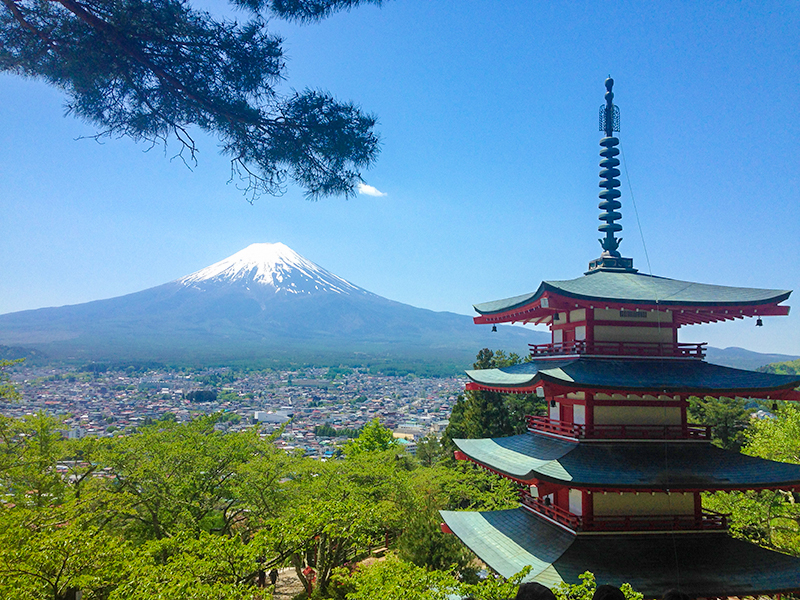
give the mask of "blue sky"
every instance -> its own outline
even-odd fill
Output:
[[[90,126],[64,115],[62,94],[38,82],[0,75],[0,266],[0,313],[82,302],[130,293],[172,280],[215,262],[255,242],[283,242],[307,258],[362,287],[389,298],[425,308],[471,314],[471,304],[530,292],[543,280],[576,278],[598,254],[598,108],[603,102],[603,80],[611,73],[621,114],[620,138],[653,274],[714,284],[787,289],[800,288],[800,4],[793,2],[577,2],[390,0],[381,8],[365,6],[307,27],[272,21],[269,28],[285,36],[288,61],[286,89],[321,88],[378,115],[383,150],[376,166],[364,174],[366,182],[387,195],[307,202],[295,187],[279,198],[263,197],[251,206],[229,180],[229,166],[212,138],[200,138],[199,165],[191,171],[172,157],[178,146],[151,148],[123,139],[98,142],[75,139],[95,132]],[[682,329],[681,340],[800,355],[799,308],[791,316],[770,318],[758,329],[752,321]],[[623,172],[622,250],[642,272],[649,272],[627,182]]]

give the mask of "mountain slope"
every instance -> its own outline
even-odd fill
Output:
[[[263,359],[280,355],[326,356],[331,360],[359,355],[455,361],[468,364],[480,348],[487,346],[525,353],[527,343],[546,341],[546,334],[515,327],[502,327],[493,335],[488,327],[475,326],[470,317],[444,312],[435,312],[388,300],[354,285],[298,255],[283,244],[254,244],[222,261],[170,283],[125,296],[76,305],[0,315],[0,344],[37,348],[55,358],[159,360],[169,362],[190,362]]]

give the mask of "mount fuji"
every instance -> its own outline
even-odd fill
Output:
[[[223,260],[177,280],[133,294],[76,305],[0,314],[0,344],[35,349],[55,359],[97,360],[142,360],[181,364],[240,362],[264,363],[286,361],[328,363],[375,359],[429,361],[467,366],[480,348],[489,347],[525,353],[528,343],[548,341],[549,335],[516,327],[499,327],[497,333],[474,325],[470,317],[447,312],[435,312],[386,299],[357,286],[306,259],[283,244],[254,244]]]

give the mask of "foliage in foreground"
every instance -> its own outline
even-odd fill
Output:
[[[529,574],[530,566],[507,579],[491,576],[476,583],[464,582],[454,570],[433,570],[425,569],[399,559],[395,556],[389,556],[387,560],[365,568],[358,568],[353,572],[343,569],[336,572],[333,585],[334,597],[338,600],[373,600],[377,598],[391,598],[397,600],[447,600],[454,597],[462,597],[477,600],[507,600],[514,597],[520,584]],[[587,572],[580,576],[580,584],[561,583],[553,589],[558,600],[591,600],[597,587],[594,574]],[[627,600],[642,600],[643,594],[636,591],[626,582],[620,587]]]
[[[800,556],[800,508],[798,495],[790,491],[776,490],[704,494],[703,505],[715,511],[731,514],[731,531],[733,535],[776,550]],[[777,411],[776,417],[753,420],[749,428],[744,432],[745,442],[742,453],[781,462],[800,464],[800,409],[788,404]]]
[[[277,566],[293,566],[308,595],[327,598],[333,572],[393,538],[404,556],[424,570],[455,567],[465,578],[470,572],[470,555],[455,538],[440,531],[438,509],[488,509],[513,505],[517,494],[510,483],[469,465],[425,467],[393,443],[390,432],[372,422],[352,444],[345,459],[323,462],[285,453],[255,429],[231,434],[214,430],[216,416],[202,417],[188,423],[161,421],[142,426],[138,434],[116,438],[63,440],[58,421],[43,414],[20,419],[0,417],[0,596],[34,600],[63,600],[79,589],[87,600],[226,598],[253,598],[258,572]],[[314,583],[303,572],[310,565],[317,573]]]

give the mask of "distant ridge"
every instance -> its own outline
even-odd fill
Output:
[[[756,370],[768,364],[779,362],[785,362],[794,360],[800,358],[798,356],[778,354],[767,354],[750,351],[739,347],[728,347],[724,349],[709,347],[707,351],[707,361],[719,365],[750,370]]]
[[[159,361],[171,364],[246,362],[267,362],[290,358],[332,364],[355,359],[435,361],[468,367],[483,346],[526,354],[528,343],[549,342],[549,334],[518,327],[499,327],[495,334],[487,326],[475,326],[469,316],[427,310],[389,300],[359,287],[304,258],[282,243],[251,245],[221,261],[172,282],[129,295],[70,306],[24,311],[0,315],[0,344],[36,350],[54,359],[118,361],[122,360]]]

